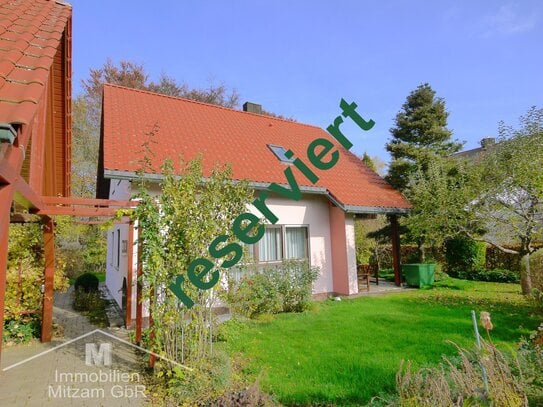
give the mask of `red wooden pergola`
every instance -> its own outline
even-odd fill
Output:
[[[120,208],[134,207],[135,202],[76,198],[70,197],[71,165],[71,32],[72,6],[59,0],[25,0],[10,2],[1,0],[0,5],[0,339],[2,335],[4,316],[9,226],[11,222],[21,223],[29,220],[29,214],[38,215],[43,224],[45,261],[41,340],[45,342],[51,341],[53,305],[53,278],[55,265],[54,224],[52,216],[65,215],[88,217],[113,217]]]

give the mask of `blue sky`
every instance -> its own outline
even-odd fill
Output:
[[[344,128],[357,154],[365,151],[389,161],[384,145],[390,137],[389,130],[408,93],[422,83],[428,82],[446,102],[454,137],[466,143],[466,148],[476,148],[482,137],[496,135],[499,120],[516,126],[518,118],[534,105],[543,108],[543,4],[540,0],[506,1],[359,1],[283,0],[133,1],[73,0],[73,64],[74,94],[81,92],[80,81],[88,76],[89,69],[101,66],[109,56],[115,62],[124,59],[144,64],[151,77],[156,78],[163,72],[194,87],[206,86],[210,80],[238,89],[242,102],[247,100],[262,104],[265,109],[325,128],[340,113],[339,100],[356,101],[360,115],[377,123],[372,130],[363,133],[354,124]]]

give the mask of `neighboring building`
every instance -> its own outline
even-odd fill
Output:
[[[133,193],[132,185],[142,158],[142,144],[149,140],[149,132],[156,128],[152,138],[153,168],[146,178],[156,181],[150,189],[152,193],[160,194],[158,167],[168,158],[175,160],[181,155],[186,161],[201,153],[203,157],[204,173],[209,173],[214,164],[232,163],[233,179],[247,179],[257,195],[271,183],[287,184],[284,173],[285,166],[292,165],[284,154],[289,148],[305,161],[307,146],[316,138],[329,138],[340,150],[340,159],[334,167],[327,171],[314,171],[321,178],[314,186],[294,168],[303,197],[300,201],[294,201],[278,196],[270,196],[265,202],[279,218],[278,224],[267,227],[264,237],[254,248],[255,257],[262,263],[272,263],[287,258],[308,258],[311,264],[320,268],[321,273],[313,288],[314,294],[333,294],[350,295],[358,293],[354,230],[354,219],[357,214],[405,214],[410,207],[408,201],[381,178],[362,163],[360,159],[339,145],[327,132],[315,126],[284,120],[256,113],[261,106],[247,103],[243,107],[253,112],[242,111],[111,85],[104,85],[103,115],[97,197],[126,201]],[[122,291],[126,281],[136,281],[135,275],[127,276],[128,268],[135,274],[137,253],[130,259],[127,254],[128,226],[120,225],[110,230],[108,237],[108,254],[106,283],[119,305],[123,306]],[[136,290],[128,290],[133,304]]]
[[[497,145],[495,138],[491,137],[488,137],[481,139],[480,143],[481,147],[476,148],[459,152],[452,155],[455,157],[460,157],[470,159],[475,159],[483,153],[492,149]]]
[[[0,5],[0,338],[4,320],[4,301],[6,281],[9,224],[25,222],[30,219],[28,213],[39,214],[44,224],[45,277],[41,340],[46,342],[51,340],[54,258],[54,226],[48,211],[51,197],[69,197],[71,176],[71,32],[72,10],[70,5],[59,0],[25,0],[11,1],[1,0]]]

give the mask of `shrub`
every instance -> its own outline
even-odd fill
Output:
[[[543,248],[530,255],[530,261],[531,275],[533,287],[538,289],[543,293]]]
[[[518,364],[516,373],[521,376],[525,391],[528,397],[529,405],[538,406],[543,405],[543,322],[530,336],[529,340],[523,340],[517,353]]]
[[[457,273],[457,277],[463,279],[471,280],[492,282],[511,283],[518,283],[520,280],[520,276],[518,272],[514,272],[509,270],[502,269],[498,269],[488,270],[481,269],[468,272],[461,271]]]
[[[473,280],[493,282],[514,283],[518,283],[520,280],[520,274],[509,270],[501,269],[494,269],[492,270],[482,270],[476,273],[475,274]]]
[[[87,293],[94,292],[98,291],[99,281],[98,277],[92,273],[84,273],[77,277],[74,284],[75,290],[77,291],[81,290]]]
[[[445,253],[447,265],[447,273],[456,278],[460,272],[471,273],[484,268],[486,260],[486,244],[483,242],[477,242],[471,239],[464,237],[456,237],[458,238],[448,239],[445,243]]]
[[[29,341],[33,338],[39,336],[40,332],[40,321],[38,317],[34,316],[28,316],[19,320],[9,320],[4,325],[2,340],[5,343],[24,343]]]
[[[25,314],[36,311],[41,312],[43,295],[41,291],[41,287],[44,282],[44,267],[40,264],[36,264],[31,260],[26,258],[13,263],[7,270],[6,281],[5,304],[5,320],[12,320],[26,323]],[[65,291],[68,285],[68,281],[64,275],[62,266],[55,269],[54,280],[54,290]]]
[[[91,323],[101,327],[107,327],[109,323],[107,316],[106,308],[108,304],[108,301],[102,297],[99,291],[86,292],[83,290],[77,290],[74,295],[74,299],[73,306],[74,310],[79,311],[88,318]]]
[[[247,271],[243,277],[238,282],[230,281],[229,288],[226,298],[234,313],[252,318],[264,314],[272,314],[280,312],[301,312],[308,308],[311,300],[312,285],[319,273],[319,268],[309,266],[308,262],[285,261],[278,265],[266,266],[260,269],[255,265],[252,270]]]
[[[483,342],[482,351],[469,351],[458,347],[458,356],[455,360],[444,357],[444,361],[439,367],[424,369],[413,373],[409,362],[405,369],[401,366],[396,378],[400,406],[478,406],[482,405],[499,406],[523,406],[527,405],[523,382],[523,377],[515,372],[518,362],[510,360],[490,343]],[[489,385],[486,392],[483,380],[483,374],[481,368],[485,370]]]

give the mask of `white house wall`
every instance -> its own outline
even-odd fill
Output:
[[[313,294],[328,293],[333,291],[330,239],[329,212],[327,198],[319,195],[304,195],[300,201],[295,201],[272,195],[266,199],[266,204],[269,208],[280,220],[276,224],[285,225],[308,225],[309,239],[310,261],[312,266],[316,266],[320,268],[320,275],[313,288]],[[262,214],[255,208],[251,206],[249,211],[262,218]]]
[[[329,205],[327,198],[321,195],[304,195],[300,201],[289,200],[272,194],[266,199],[266,205],[279,218],[278,225],[304,225],[308,226],[310,260],[311,265],[320,268],[320,275],[312,288],[314,294],[330,293],[334,291],[332,267],[331,236],[330,228]],[[117,231],[120,230],[120,240],[128,240],[128,225],[123,224],[115,226],[108,231],[108,251],[106,283],[110,292],[118,305],[122,308],[122,290],[123,280],[126,276],[128,261],[126,254],[121,254],[119,261],[119,267],[116,266],[116,257]],[[355,293],[359,291],[356,285],[356,261],[354,241],[354,220],[352,216],[347,216],[345,227],[347,242],[349,293]],[[110,186],[110,199],[121,200],[129,200],[131,196],[131,185],[129,181],[112,179]],[[133,257],[132,318],[135,319],[136,307],[136,282],[137,246],[134,246]],[[161,192],[154,184],[149,191],[151,195],[157,195]],[[251,205],[248,210],[261,218],[262,214]],[[134,242],[137,238],[137,230],[135,230]],[[148,315],[144,305],[144,317]]]

